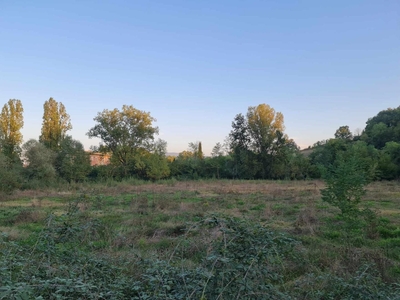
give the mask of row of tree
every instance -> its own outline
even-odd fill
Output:
[[[38,140],[31,140],[22,145],[23,107],[20,100],[12,99],[5,104],[1,112],[0,125],[0,189],[4,191],[46,184],[63,180],[68,182],[111,178],[118,179],[133,177],[154,180],[171,177],[192,179],[201,178],[276,179],[295,179],[318,178],[339,159],[348,156],[356,156],[372,179],[394,179],[400,177],[400,107],[379,112],[378,115],[368,120],[365,130],[354,137],[347,126],[342,126],[336,131],[334,138],[318,142],[305,151],[300,151],[299,147],[284,132],[284,116],[266,104],[250,107],[245,115],[240,113],[234,117],[231,131],[223,143],[217,143],[213,149],[210,157],[204,157],[201,141],[189,143],[189,148],[175,157],[166,157],[166,142],[155,138],[159,128],[153,125],[156,120],[147,112],[136,109],[132,106],[124,105],[122,109],[104,110],[95,117],[96,125],[86,133],[90,138],[95,137],[100,138],[102,142],[99,147],[93,147],[91,151],[103,153],[111,156],[110,165],[91,167],[89,153],[85,151],[83,145],[66,133],[73,128],[63,103],[50,98],[44,105],[43,120],[41,134]]]
[[[39,140],[30,140],[21,146],[22,142],[22,137],[21,130],[24,125],[23,116],[23,107],[21,101],[16,99],[11,99],[3,106],[0,117],[0,191],[11,191],[17,188],[31,187],[51,184],[60,179],[68,181],[81,181],[86,179],[90,171],[90,164],[89,155],[84,149],[83,145],[66,134],[72,127],[69,116],[63,104],[58,102],[51,97],[44,105],[43,121]]]
[[[342,126],[336,130],[333,138],[317,142],[307,149],[301,151],[295,143],[284,134],[283,117],[281,113],[277,113],[265,103],[255,107],[249,107],[247,115],[239,114],[233,119],[231,132],[223,145],[218,143],[213,149],[212,156],[201,161],[187,154],[179,155],[171,164],[171,175],[178,177],[187,177],[191,178],[206,177],[252,179],[294,179],[319,178],[325,175],[330,169],[341,161],[354,160],[365,170],[370,180],[392,180],[400,177],[400,107],[381,111],[375,116],[367,120],[365,129],[357,135],[353,135],[347,126]]]

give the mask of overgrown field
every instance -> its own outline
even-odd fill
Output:
[[[158,183],[127,181],[120,183],[110,181],[100,185],[78,185],[59,190],[25,191],[1,198],[0,208],[0,299],[400,299],[400,184],[396,182],[378,182],[370,184],[360,206],[376,213],[370,216],[348,220],[342,218],[338,209],[321,201],[320,189],[324,187],[321,181],[192,181],[182,182],[171,180]]]

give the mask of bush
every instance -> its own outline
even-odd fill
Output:
[[[21,172],[22,166],[14,162],[0,151],[0,192],[6,193],[8,194],[17,189],[20,188],[22,179],[21,176]]]
[[[48,185],[52,183],[56,180],[57,174],[54,165],[56,154],[38,141],[31,139],[23,145],[23,149],[24,149],[27,160],[27,165],[24,171],[26,177],[28,181],[32,180],[36,180],[40,182],[44,185]]]
[[[359,212],[358,205],[361,201],[361,197],[366,193],[364,188],[368,182],[368,178],[365,169],[360,161],[356,156],[352,156],[345,158],[344,156],[340,156],[333,166],[329,167],[325,174],[326,188],[321,191],[322,195],[322,200],[334,206],[338,207],[341,211],[342,215],[351,216],[357,215]]]

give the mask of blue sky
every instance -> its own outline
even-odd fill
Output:
[[[265,103],[284,114],[286,133],[304,148],[319,140],[331,138],[338,127],[348,125],[351,130],[363,129],[367,120],[383,109],[400,106],[400,0],[274,1],[191,1],[187,0],[131,1],[10,1],[0,0],[0,106],[12,98],[21,99],[25,110],[24,140],[39,137],[43,112],[43,103],[51,97],[63,103],[71,117],[73,128],[69,133],[87,147],[98,144],[98,140],[87,138],[86,133],[94,124],[93,118],[104,109],[122,108],[123,103],[151,113],[160,129],[159,137],[168,141],[168,152],[180,152],[187,149],[188,142],[201,141],[206,154],[229,134],[234,115],[247,112],[247,107]]]

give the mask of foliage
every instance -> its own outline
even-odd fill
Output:
[[[171,171],[171,176],[181,179],[199,179],[202,174],[204,163],[204,161],[199,159],[195,158],[192,152],[188,151],[182,151],[171,163],[170,161],[169,167]]]
[[[57,154],[55,161],[55,167],[57,171],[61,178],[63,178],[69,182],[73,182],[84,181],[86,177],[90,171],[90,159],[89,154],[84,149],[83,145],[78,141],[73,139],[69,136],[68,136],[62,140],[60,145],[60,149]]]
[[[287,157],[287,161],[285,164],[286,168],[285,173],[285,179],[289,179],[293,180],[295,179],[299,180],[303,179],[303,180],[311,177],[312,169],[312,167],[308,158],[304,156],[298,151],[294,151],[290,153],[289,153]]]
[[[155,134],[158,134],[158,127],[153,127],[152,123],[156,120],[147,112],[141,111],[131,106],[123,105],[122,110],[115,109],[113,110],[104,110],[93,119],[98,123],[86,133],[90,138],[95,137],[100,138],[104,144],[103,145],[103,149],[112,153],[114,162],[119,164],[125,167],[129,164],[129,160],[133,158],[138,152],[143,150],[150,151],[151,149]]]
[[[285,295],[274,285],[279,285],[283,268],[282,259],[290,255],[295,244],[294,240],[267,230],[259,226],[237,220],[211,218],[199,223],[200,227],[218,228],[229,243],[224,243],[224,238],[215,242],[212,252],[204,258],[204,263],[196,268],[182,268],[175,265],[175,259],[167,261],[154,258],[132,261],[136,272],[140,271],[140,282],[137,274],[129,274],[129,264],[121,264],[106,257],[96,257],[85,251],[99,239],[107,236],[107,230],[98,220],[83,218],[76,205],[72,202],[68,212],[60,216],[50,215],[46,221],[46,226],[37,237],[33,247],[27,247],[8,241],[4,236],[0,243],[0,268],[1,298],[14,299],[21,297],[33,298],[40,296],[49,299],[67,299],[84,297],[86,299],[119,299],[123,298],[138,299],[229,299],[243,297],[247,299],[270,299],[272,294],[276,297]]]
[[[204,159],[204,154],[202,150],[202,144],[203,143],[199,142],[197,155],[199,159]]]
[[[22,142],[22,135],[20,131],[24,125],[23,116],[23,107],[21,101],[16,99],[10,99],[3,107],[1,112],[0,119],[0,149],[5,155],[14,160],[19,160],[20,149],[19,147]]]
[[[237,178],[241,178],[248,179],[254,178],[259,168],[256,160],[256,156],[250,149],[250,135],[248,129],[247,121],[242,114],[236,115],[232,124],[232,129],[229,135],[230,141],[230,147],[232,154],[233,160],[232,175]]]
[[[192,153],[193,157],[199,159],[204,159],[204,155],[202,149],[202,143],[200,142],[190,142],[189,145],[189,153]]]
[[[66,137],[66,132],[72,129],[72,126],[70,121],[70,117],[67,113],[64,105],[60,102],[58,102],[52,98],[51,98],[45,102],[43,106],[44,110],[42,126],[41,133],[39,140],[43,144],[50,149],[54,151],[59,150],[61,145],[62,140]]]
[[[341,126],[336,130],[335,135],[334,135],[336,139],[351,140],[353,139],[353,136],[349,128],[349,126]]]
[[[371,118],[365,123],[367,124],[363,133],[362,137],[367,143],[371,144],[378,149],[382,149],[387,142],[395,141],[393,142],[400,142],[400,107],[396,108],[391,108],[382,111],[372,118]]]
[[[310,155],[310,160],[312,164],[317,166],[321,166],[326,169],[328,166],[333,165],[337,158],[341,153],[346,151],[349,145],[345,140],[341,139],[331,139],[326,141],[325,141],[316,145],[313,152]]]
[[[149,153],[149,154],[138,156],[134,162],[134,166],[133,168],[135,173],[139,175],[140,177],[145,179],[149,179],[153,181],[162,179],[168,177],[170,173],[170,171],[167,160],[166,160],[165,156],[161,155],[157,153]]]
[[[298,294],[302,299],[341,299],[346,300],[361,299],[365,300],[388,299],[397,299],[396,295],[400,290],[394,286],[391,286],[384,283],[380,275],[376,271],[373,264],[368,264],[366,263],[359,268],[355,275],[348,276],[348,278],[329,273],[315,274],[310,274],[297,282],[299,287],[297,288]]]
[[[367,125],[361,136],[359,130],[354,138],[347,125],[337,128],[334,138],[317,142],[303,152],[284,132],[284,119],[282,113],[277,112],[267,104],[248,107],[247,114],[237,114],[232,123],[232,129],[223,144],[217,143],[212,150],[211,157],[204,157],[201,141],[189,143],[189,149],[180,153],[177,157],[166,157],[166,142],[162,140],[154,141],[154,137],[158,132],[158,128],[152,125],[155,120],[149,113],[124,104],[121,110],[104,110],[95,117],[96,125],[88,131],[87,136],[101,138],[103,143],[96,150],[110,155],[111,165],[100,168],[89,168],[88,156],[79,142],[74,140],[65,133],[72,128],[69,116],[62,103],[50,98],[44,105],[44,111],[40,142],[56,153],[56,159],[51,152],[30,151],[32,163],[24,172],[27,180],[21,187],[35,186],[27,181],[53,178],[48,184],[58,177],[69,182],[84,181],[88,176],[92,180],[110,178],[120,180],[130,177],[157,180],[171,177],[180,179],[220,178],[253,179],[296,179],[319,178],[341,158],[357,156],[369,180],[397,179],[400,175],[400,108],[383,110],[367,121]],[[2,109],[0,121],[0,150],[17,165],[27,157],[21,156],[20,144],[22,140],[20,130],[23,125],[23,108],[20,100],[11,99]],[[38,148],[32,142],[29,147]]]
[[[85,222],[79,222],[76,213],[69,212],[59,217],[50,215],[46,221],[47,225],[39,235],[35,237],[33,247],[21,245],[8,240],[4,235],[0,241],[0,267],[2,271],[0,275],[0,299],[122,299],[124,289],[135,281],[123,277],[120,268],[112,265],[111,260],[93,256],[85,252],[77,244],[87,244],[99,238],[97,234],[101,228],[93,219]]]
[[[355,215],[359,212],[358,207],[362,196],[366,193],[364,188],[368,182],[368,177],[358,157],[354,156],[346,157],[340,156],[334,165],[330,167],[325,175],[326,181],[326,188],[321,191],[322,195],[322,200],[334,206],[338,207],[343,215]]]
[[[249,107],[246,117],[241,114],[237,114],[232,124],[232,129],[230,135],[230,146],[234,162],[233,173],[235,177],[248,179],[255,178],[284,178],[288,176],[288,163],[292,155],[299,150],[296,144],[284,134],[284,119],[282,114],[277,112],[267,104],[261,104],[256,107]]]
[[[283,235],[275,233],[260,225],[247,222],[245,220],[231,219],[221,219],[214,217],[204,221],[209,226],[216,226],[220,231],[222,235],[220,239],[216,241],[212,248],[212,252],[206,257],[206,266],[210,273],[204,294],[206,299],[269,299],[288,298],[289,295],[280,291],[279,287],[283,279],[286,264],[295,256],[293,250],[297,243],[295,240]]]
[[[284,119],[283,114],[279,112],[275,113],[275,110],[266,104],[261,104],[256,107],[249,107],[247,114],[248,129],[251,140],[251,149],[256,153],[265,154],[272,154],[276,151],[275,147],[275,143],[280,139],[285,138],[282,134],[284,130]]]
[[[225,154],[223,148],[222,144],[219,141],[213,148],[211,154],[212,158],[213,157],[223,156]]]
[[[182,179],[198,179],[202,177],[207,178],[214,176],[210,174],[207,169],[208,167],[212,168],[209,163],[209,158],[204,158],[204,155],[202,151],[202,146],[201,142],[191,142],[188,146],[188,150],[182,151],[177,157],[170,161],[169,166],[171,170],[171,176]]]
[[[21,173],[22,166],[14,161],[0,151],[0,192],[5,193],[10,193],[17,189],[21,186]]]
[[[24,155],[26,159],[26,167],[24,171],[25,175],[28,180],[36,180],[40,181],[43,185],[47,185],[53,183],[57,176],[56,170],[54,166],[56,155],[52,150],[48,148],[43,144],[33,139],[31,139],[23,145]]]
[[[247,124],[247,121],[243,114],[237,114],[234,119],[232,123],[232,129],[229,135],[230,147],[231,150],[236,148],[241,149],[247,150],[250,146],[250,137]]]
[[[387,179],[394,179],[399,178],[400,174],[400,143],[392,141],[386,143],[380,154],[380,156],[378,164],[378,168],[380,172],[380,178]]]
[[[221,155],[217,156],[215,156],[210,158],[206,158],[205,161],[205,168],[207,175],[207,177],[220,179],[221,178],[230,178],[232,177],[232,173],[230,169],[230,167],[232,164],[232,157],[229,155],[225,156]]]
[[[381,153],[375,148],[371,145],[367,145],[364,141],[357,141],[352,143],[352,144],[348,146],[347,151],[340,154],[345,157],[350,157],[352,156],[357,158],[359,163],[359,167],[362,168],[368,180],[375,180],[380,178],[379,169],[379,160]]]

